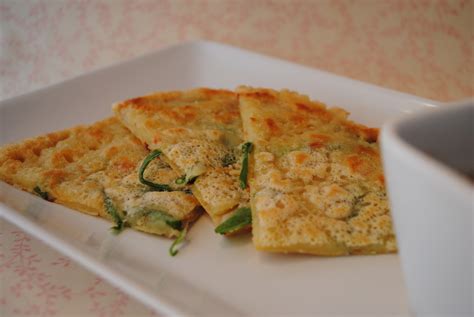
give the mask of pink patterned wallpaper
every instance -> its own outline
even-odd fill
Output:
[[[95,68],[158,49],[180,41],[201,38],[228,43],[394,89],[437,100],[451,100],[473,95],[474,62],[473,57],[473,1],[390,0],[330,1],[323,0],[267,1],[217,0],[197,1],[175,0],[154,1],[150,0],[68,1],[53,0],[31,1],[1,0],[0,4],[1,42],[2,53],[0,59],[0,96],[7,97],[19,94]]]
[[[125,0],[68,1],[56,0],[0,0],[0,99],[15,96],[87,71],[183,41],[200,38],[227,43],[300,63],[389,88],[441,101],[453,100],[474,95],[473,15],[474,1],[420,0],[312,0],[278,1],[209,0],[205,1],[165,0],[154,1],[150,0],[129,1]],[[153,316],[152,311],[17,228],[0,220],[0,316]]]
[[[0,220],[0,316],[96,316],[100,317],[125,316],[157,316],[154,312],[110,285],[106,282],[50,248],[12,225]]]

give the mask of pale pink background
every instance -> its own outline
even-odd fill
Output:
[[[0,99],[12,97],[90,70],[164,47],[181,41],[200,38],[222,42],[246,48],[379,85],[436,100],[447,101],[474,95],[473,19],[474,1],[383,0],[244,1],[213,0],[203,1],[123,1],[65,1],[53,0],[31,1],[0,0]],[[94,316],[151,316],[153,312],[71,261],[9,224],[0,222],[0,315],[37,316],[85,315]]]

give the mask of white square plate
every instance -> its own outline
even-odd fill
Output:
[[[332,314],[341,315],[358,314],[380,316],[384,314],[407,315],[409,310],[397,255],[363,256],[328,258],[298,255],[279,255],[256,252],[248,235],[229,239],[216,235],[207,217],[202,217],[192,229],[188,237],[190,243],[174,258],[168,255],[169,240],[128,230],[117,236],[109,234],[110,223],[47,202],[0,182],[0,212],[3,217],[99,274],[133,296],[161,312],[174,315],[301,315]],[[111,106],[113,102],[158,90],[183,89],[201,86],[221,88],[234,88],[240,84],[297,90],[325,103],[343,107],[352,113],[351,119],[373,126],[380,126],[385,121],[401,114],[438,104],[432,101],[374,86],[228,46],[207,42],[194,42],[176,46],[120,64],[96,71],[32,93],[0,102],[0,144],[18,141],[24,138],[84,123],[90,123],[111,115]]]

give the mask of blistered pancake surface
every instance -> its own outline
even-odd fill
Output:
[[[224,215],[232,212],[237,208],[248,204],[248,192],[239,187],[239,174],[241,166],[241,151],[239,146],[242,142],[242,125],[238,105],[237,95],[233,91],[202,88],[188,91],[160,92],[149,95],[128,100],[115,104],[113,108],[117,116],[131,131],[135,135],[152,149],[163,151],[163,157],[173,168],[176,172],[186,180],[193,180],[192,192],[217,225],[224,219]]]
[[[171,237],[179,234],[178,230],[150,217],[151,211],[163,212],[177,220],[186,222],[196,218],[199,204],[194,197],[182,191],[164,192],[154,192],[139,182],[137,169],[149,152],[145,145],[115,118],[111,118],[88,126],[82,126],[29,139],[0,148],[0,179],[23,190],[34,193],[39,190],[47,195],[48,200],[76,209],[91,215],[112,219],[104,203],[105,196],[109,198],[124,220],[133,227],[143,231]],[[178,175],[163,161],[155,161],[146,172],[145,176],[159,182],[168,182],[175,179]]]
[[[245,138],[254,143],[255,147],[251,168],[251,179],[250,184],[253,221],[253,240],[257,249],[280,252],[290,252],[331,255],[386,253],[397,251],[385,189],[376,130],[356,124],[346,119],[347,113],[340,109],[328,109],[325,105],[293,92],[240,87],[238,91]]]

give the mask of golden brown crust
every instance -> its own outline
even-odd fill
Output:
[[[233,92],[226,90],[217,90],[205,88],[201,88],[188,91],[159,92],[145,96],[135,98],[118,103],[114,105],[114,111],[119,114],[132,109],[137,113],[148,117],[143,123],[149,127],[157,130],[174,127],[184,126],[187,128],[203,128],[203,124],[208,124],[214,126],[218,126],[240,130],[240,117],[237,105],[237,97]],[[147,143],[151,143],[153,139],[149,139]]]
[[[251,169],[253,178],[250,183],[253,218],[253,238],[256,249],[279,252],[295,252],[325,255],[364,254],[395,252],[396,248],[383,180],[383,176],[378,146],[375,142],[378,130],[365,127],[347,120],[347,113],[339,109],[329,109],[322,103],[311,101],[308,97],[286,90],[278,91],[240,87],[238,93],[245,137],[255,145]]]
[[[230,212],[241,204],[248,204],[248,200],[238,185],[238,174],[240,170],[240,157],[241,153],[239,145],[242,141],[241,122],[237,96],[233,91],[199,88],[188,91],[160,92],[128,100],[116,104],[112,107],[118,118],[141,140],[148,145],[150,149],[158,149],[162,151],[165,159],[177,173],[188,177],[199,176],[192,188],[194,194],[201,204],[211,216],[215,223],[219,223],[222,215]],[[233,157],[237,160],[231,164],[224,164],[226,157]]]
[[[110,196],[118,209],[131,212],[124,202],[135,201],[137,205],[145,206],[161,204],[160,207],[173,206],[176,218],[185,221],[196,216],[198,204],[194,197],[185,194],[167,193],[144,200],[147,190],[146,186],[139,184],[137,169],[144,158],[150,151],[115,118],[110,118],[88,126],[81,126],[25,140],[21,143],[7,145],[0,148],[0,179],[23,190],[34,193],[36,188],[48,193],[49,200],[89,214],[109,219],[111,218],[105,208],[104,201],[105,195]],[[136,228],[143,231],[175,237],[179,232],[162,227],[158,230],[150,223],[143,221]],[[176,179],[177,175],[168,167],[158,169],[153,177],[167,182]],[[155,161],[151,167],[161,163]]]

